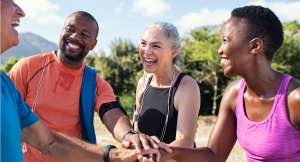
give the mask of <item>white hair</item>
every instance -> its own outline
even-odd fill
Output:
[[[151,27],[155,26],[156,27],[163,32],[167,39],[168,39],[171,46],[171,49],[178,48],[178,52],[176,56],[176,57],[173,58],[173,64],[174,66],[179,68],[181,62],[183,65],[183,60],[180,54],[181,44],[181,42],[177,28],[172,24],[167,22],[154,22],[146,28],[146,30]]]

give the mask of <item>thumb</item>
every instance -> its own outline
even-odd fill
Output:
[[[125,148],[129,148],[130,146],[130,142],[128,140],[124,139],[121,144],[122,147]]]

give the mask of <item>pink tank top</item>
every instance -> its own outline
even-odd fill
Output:
[[[248,162],[259,162],[263,161],[274,162],[300,162],[300,131],[294,128],[290,122],[287,115],[286,108],[286,93],[287,89],[291,76],[287,75],[284,75],[274,100],[273,106],[270,113],[267,118],[260,122],[253,122],[249,120],[245,114],[243,103],[243,97],[245,89],[245,81],[246,80],[242,79],[241,84],[239,90],[236,108],[237,128],[237,137],[240,144],[242,148],[246,151],[247,159]]]

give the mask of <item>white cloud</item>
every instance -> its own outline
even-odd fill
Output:
[[[115,8],[115,12],[118,13],[122,11],[123,9],[123,8],[125,1],[124,0],[118,4]]]
[[[279,18],[280,20],[284,22],[296,20],[300,21],[300,9],[299,11],[300,5],[300,1],[294,2],[266,2],[263,0],[257,0],[259,1],[254,1],[247,4],[248,5],[259,5],[270,8]]]
[[[132,12],[138,12],[142,14],[144,16],[157,16],[161,15],[165,12],[171,10],[171,6],[170,5],[166,3],[161,0],[137,0],[133,3],[133,7]]]
[[[51,12],[53,13],[50,13],[46,15],[40,16],[37,21],[39,24],[52,24],[50,23],[59,24],[63,24],[65,20],[64,19],[60,17],[55,15],[55,13]]]
[[[178,28],[180,33],[183,33],[188,32],[192,29],[203,26],[212,25],[216,25],[221,24],[229,19],[231,11],[232,10],[224,9],[219,9],[211,11],[207,8],[202,8],[199,12],[195,12],[185,15],[176,21],[175,20],[175,24]],[[278,17],[282,22],[285,22],[297,20],[300,22],[300,1],[294,2],[267,2],[264,0],[257,0],[246,4],[244,5],[259,5],[270,8]]]
[[[180,33],[190,31],[190,29],[194,29],[194,28],[203,26],[212,25],[218,25],[223,23],[221,22],[225,22],[230,16],[231,11],[226,9],[218,9],[214,11],[210,11],[209,9],[204,7],[204,8],[201,9],[200,12],[195,12],[185,15],[180,19],[176,21],[175,20],[175,24],[179,29],[184,30]]]
[[[15,0],[16,3],[22,8],[25,13],[26,17],[28,17],[34,19],[40,24],[53,24],[60,23],[64,22],[64,18],[61,17],[56,15],[54,12],[54,11],[58,11],[60,8],[61,7],[57,4],[52,3],[47,0]]]

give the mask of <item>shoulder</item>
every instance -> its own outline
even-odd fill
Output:
[[[185,75],[180,82],[178,86],[178,90],[176,90],[182,92],[186,92],[188,93],[192,91],[192,92],[195,91],[199,91],[200,93],[200,90],[198,84],[195,80],[195,79],[188,75]]]
[[[240,87],[242,80],[241,78],[240,80],[236,80],[230,83],[227,87],[222,97],[222,99],[221,103],[222,107],[220,105],[220,110],[223,106],[231,109],[234,113],[235,111],[237,100],[238,95]]]
[[[110,84],[105,80],[97,74],[95,75],[97,75],[96,78],[96,86],[98,89],[99,90],[107,90],[112,91],[113,90]]]
[[[15,67],[11,69],[13,70],[23,68],[29,67],[38,66],[41,64],[43,64],[44,65],[46,60],[47,54],[46,52],[46,54],[42,54],[30,56],[25,58],[20,59],[14,66]]]
[[[5,74],[6,73],[1,70],[1,85],[2,85],[6,87],[9,87],[12,91],[15,87],[14,84],[10,78]],[[2,90],[1,91],[2,93]]]
[[[137,90],[143,90],[146,86],[149,81],[149,79],[150,79],[152,75],[147,73],[144,73],[144,74],[139,80],[137,84]]]
[[[237,95],[240,88],[240,87],[242,80],[243,79],[238,79],[240,80],[236,80],[230,83],[227,87],[224,93],[225,95],[225,93],[228,95],[232,94]],[[229,94],[227,94],[228,92]]]

